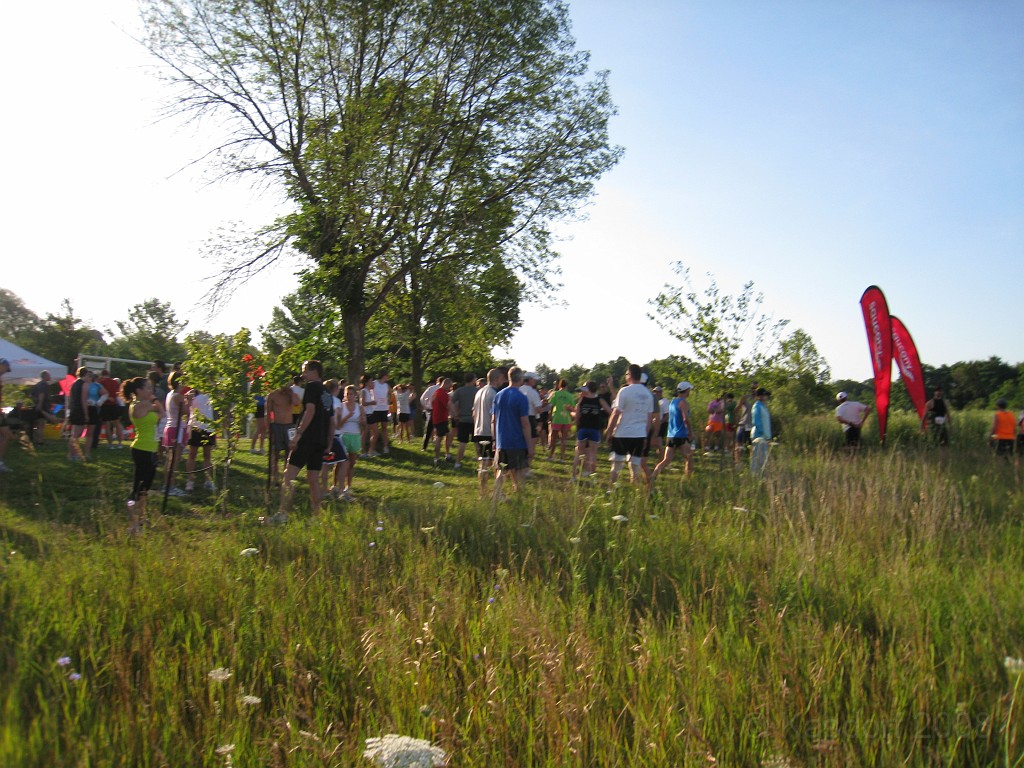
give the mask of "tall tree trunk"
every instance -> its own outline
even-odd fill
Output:
[[[360,378],[365,371],[365,326],[366,322],[363,314],[360,310],[346,307],[342,312],[343,328],[349,355],[347,373],[349,382],[357,386]]]

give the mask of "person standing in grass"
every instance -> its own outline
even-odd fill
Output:
[[[87,461],[90,457],[93,428],[90,424],[88,399],[89,381],[90,371],[85,367],[80,367],[76,372],[76,381],[72,384],[66,400],[66,411],[71,432],[68,442],[68,459],[72,461]],[[79,441],[84,430],[86,435],[84,451]]]
[[[342,487],[336,494],[339,498],[349,501],[355,501],[352,489],[352,485],[356,463],[366,427],[366,416],[365,411],[360,403],[359,393],[355,385],[347,385],[344,391],[344,399],[338,417],[337,428],[340,432],[342,444],[347,454],[347,460],[344,466],[344,476],[341,483]]]
[[[925,432],[930,430],[934,441],[941,446],[948,446],[949,438],[948,424],[949,414],[942,387],[936,387],[932,397],[925,405],[925,413],[921,422],[921,430]]]
[[[342,498],[342,491],[343,483],[346,476],[347,452],[342,442],[341,424],[342,402],[339,396],[341,383],[336,379],[329,379],[324,385],[326,391],[331,396],[332,410],[331,443],[324,461],[321,478],[321,485],[335,498]],[[333,467],[333,483],[328,484]]]
[[[505,374],[500,368],[494,368],[488,371],[486,383],[478,389],[474,397],[472,409],[474,428],[473,439],[477,449],[478,467],[477,471],[481,497],[486,495],[487,479],[491,472],[495,453],[492,426],[492,409],[494,399],[498,391],[505,383]]]
[[[106,429],[108,449],[123,448],[123,437],[118,399],[121,387],[118,381],[111,377],[109,370],[105,369],[101,371],[98,383],[102,389],[99,401],[99,420],[102,427]],[[100,428],[97,427],[97,437]],[[116,447],[114,442],[116,436]]]
[[[266,408],[270,422],[270,479],[271,485],[277,483],[279,478],[279,465],[283,453],[286,457],[289,439],[289,431],[293,425],[293,410],[296,405],[302,405],[299,397],[293,390],[287,379],[281,386],[273,390],[267,398]]]
[[[333,401],[322,384],[323,368],[319,360],[308,360],[303,363],[302,377],[305,383],[302,406],[302,415],[288,446],[289,450],[288,463],[284,476],[279,513],[270,521],[275,522],[286,522],[292,499],[294,481],[301,469],[306,468],[311,512],[315,515],[319,510],[323,496],[323,491],[320,482],[324,456],[330,443],[333,408]]]
[[[653,395],[641,381],[643,374],[638,364],[631,364],[627,370],[627,386],[618,390],[607,429],[607,434],[612,450],[611,484],[615,483],[628,458],[630,466],[630,480],[635,483],[642,479],[645,483],[649,482],[649,471],[645,462],[648,449],[648,435],[660,415]]]
[[[688,399],[693,390],[693,385],[686,381],[677,384],[676,395],[669,404],[668,423],[664,457],[654,469],[651,478],[652,485],[662,471],[668,468],[671,464],[676,450],[681,451],[685,458],[685,476],[691,476],[693,469],[693,449],[690,443],[690,429],[689,418],[690,408]]]
[[[439,466],[442,446],[445,442],[450,430],[449,423],[450,396],[449,392],[452,383],[451,379],[446,377],[441,380],[441,384],[435,392],[432,401],[431,416],[434,438],[434,458],[433,463],[435,467]],[[450,452],[446,452],[445,460],[450,460]]]
[[[411,438],[411,425],[412,413],[411,409],[412,393],[411,387],[405,383],[400,383],[394,392],[394,396],[397,408],[397,419],[395,436],[395,440],[400,440],[404,443],[408,443]]]
[[[557,443],[560,447],[559,458],[564,461],[567,441],[574,418],[575,397],[568,390],[568,382],[564,377],[558,381],[556,390],[551,393],[548,399],[551,409],[550,421],[551,425],[550,440],[548,456],[549,460],[554,458]]]
[[[602,432],[602,422],[612,413],[608,403],[600,397],[599,386],[596,381],[590,380],[585,384],[575,408],[576,447],[571,476],[573,483],[581,476],[587,478],[595,475],[597,462],[597,452]]]
[[[751,469],[752,473],[758,475],[763,474],[770,450],[770,442],[772,438],[772,429],[770,413],[766,402],[770,395],[770,391],[759,387],[756,391],[756,398],[752,408],[752,421],[751,438],[752,442]]]
[[[388,419],[390,411],[391,389],[389,382],[389,373],[382,371],[366,385],[373,398],[372,410],[368,411],[367,422],[369,426],[368,451],[369,456],[389,455],[388,428]]]
[[[517,493],[526,473],[532,446],[532,434],[529,416],[531,409],[529,401],[521,390],[523,386],[523,370],[513,366],[508,372],[509,386],[497,393],[492,404],[491,429],[495,439],[498,462],[498,471],[494,486],[493,499],[502,500],[502,488],[506,477],[510,478]]]
[[[184,492],[191,493],[194,489],[194,475],[196,462],[200,448],[203,452],[203,471],[206,478],[204,486],[207,491],[216,491],[212,458],[212,452],[216,446],[216,435],[214,431],[214,414],[213,407],[208,395],[193,388],[187,396],[189,418],[188,419],[189,435],[188,444],[189,450],[186,466],[187,479]]]
[[[157,426],[164,415],[164,406],[156,396],[151,382],[147,378],[137,377],[124,382],[121,393],[129,404],[129,416],[134,427],[135,437],[130,446],[134,469],[132,491],[128,502],[129,534],[139,534],[146,519],[147,497],[155,476],[158,461]]]
[[[1008,410],[1008,401],[1004,398],[999,398],[996,403],[997,409],[991,427],[991,438],[996,455],[1004,457],[1008,460],[1013,456],[1015,444],[1016,430],[1016,425],[1013,413]]]
[[[463,385],[455,390],[451,395],[450,404],[452,418],[455,423],[456,435],[458,445],[455,462],[452,468],[460,470],[466,449],[472,438],[474,429],[473,410],[473,403],[478,391],[475,374],[469,373],[464,376]]]
[[[836,418],[842,426],[844,434],[846,447],[851,453],[856,451],[859,447],[862,427],[870,411],[870,406],[856,401],[850,401],[846,392],[842,391],[837,394],[836,399],[839,404],[835,410]]]
[[[184,452],[187,441],[189,416],[186,395],[187,388],[184,384],[184,374],[180,371],[173,371],[167,379],[168,390],[165,400],[165,418],[161,420],[166,424],[162,436],[162,445],[167,451],[167,466],[165,484],[168,496],[177,497],[183,496],[187,493],[176,486],[175,479],[179,461]]]

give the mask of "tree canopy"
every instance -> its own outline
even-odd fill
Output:
[[[412,273],[449,263],[484,269],[498,257],[525,283],[548,287],[552,257],[549,223],[574,214],[599,176],[617,161],[620,151],[608,144],[607,123],[613,110],[604,73],[589,74],[587,54],[575,50],[565,5],[557,0],[247,0],[144,0],[147,46],[164,64],[180,95],[170,110],[194,117],[215,117],[227,130],[222,142],[209,150],[226,175],[253,175],[283,189],[294,208],[248,238],[223,246],[231,260],[217,286],[224,291],[266,266],[290,246],[310,258],[308,275],[337,307],[344,331],[351,377],[363,371],[367,323]]]

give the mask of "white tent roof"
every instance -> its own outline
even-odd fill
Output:
[[[39,380],[41,371],[45,370],[49,371],[54,381],[59,381],[69,374],[67,367],[48,360],[38,355],[28,351],[4,339],[0,339],[0,358],[6,359],[9,363],[11,368],[10,372],[3,375],[2,381],[6,384],[26,384],[33,383]]]

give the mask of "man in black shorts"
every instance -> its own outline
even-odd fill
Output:
[[[321,471],[325,454],[330,444],[330,437],[333,433],[333,400],[322,384],[323,370],[321,363],[316,360],[308,360],[303,364],[302,375],[305,385],[302,403],[302,415],[294,435],[289,442],[288,466],[285,472],[279,512],[270,522],[285,522],[290,508],[293,490],[293,482],[302,468],[307,469],[311,512],[315,514],[319,509],[323,495],[321,484]]]

